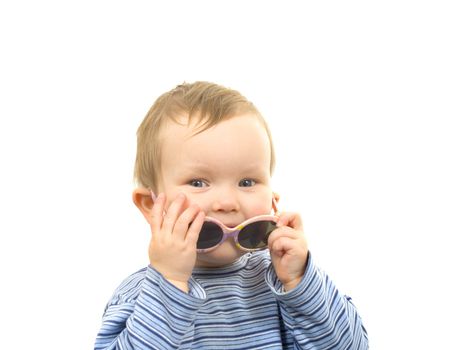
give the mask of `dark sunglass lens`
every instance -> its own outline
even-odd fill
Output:
[[[276,223],[272,221],[258,221],[260,222],[255,222],[248,225],[243,228],[238,235],[238,243],[243,247],[249,249],[263,248],[267,246],[267,241],[270,234],[276,227]]]
[[[201,229],[197,243],[197,249],[207,249],[213,247],[219,243],[220,243],[223,237],[223,232],[220,227],[216,224],[211,222],[204,222],[204,223]]]

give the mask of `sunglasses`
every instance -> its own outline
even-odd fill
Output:
[[[197,253],[205,253],[216,248],[224,242],[228,237],[233,237],[237,247],[246,251],[254,251],[267,248],[267,241],[271,232],[276,229],[276,225],[279,217],[271,215],[261,215],[249,219],[233,228],[228,227],[216,219],[210,217],[206,217],[203,225],[200,231],[197,243]]]
[[[268,238],[271,232],[276,229],[276,225],[279,220],[276,199],[272,198],[272,205],[275,215],[264,215],[256,216],[247,220],[233,228],[228,227],[218,220],[211,217],[205,217],[203,225],[200,231],[197,243],[197,253],[205,253],[215,249],[230,237],[233,237],[237,247],[246,251],[254,251],[267,248]],[[154,193],[150,190],[153,201],[157,199]]]
[[[228,227],[218,220],[211,217],[205,217],[203,226],[200,231],[197,243],[197,253],[205,253],[215,249],[225,241],[228,237],[233,237],[236,245],[239,249],[247,251],[255,251],[267,248],[268,242],[268,238],[271,232],[276,229],[276,225],[279,219],[277,205],[275,198],[272,198],[272,207],[275,215],[264,215],[256,216],[247,220],[233,228]]]

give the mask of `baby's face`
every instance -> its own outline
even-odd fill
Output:
[[[186,125],[187,118],[182,120],[183,126],[170,121],[164,129],[163,134],[160,180],[157,192],[167,194],[167,206],[171,203],[180,192],[186,194],[189,202],[198,204],[207,216],[214,217],[228,226],[233,227],[254,216],[271,213],[273,194],[270,185],[270,168],[271,154],[269,140],[264,126],[252,115],[240,115],[220,123],[194,136],[195,123],[191,126]],[[216,249],[207,253],[198,254],[197,266],[222,266],[232,262],[245,253],[236,247],[231,237]]]

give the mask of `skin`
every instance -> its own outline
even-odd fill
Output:
[[[150,264],[170,282],[182,290],[188,293],[188,281],[195,266],[209,267],[214,268],[230,264],[246,253],[235,246],[232,238],[228,239],[212,252],[197,254],[196,241],[205,216],[211,216],[232,227],[254,216],[272,213],[272,198],[278,199],[278,195],[271,190],[270,165],[270,146],[266,131],[254,115],[239,115],[224,121],[198,134],[195,134],[195,123],[187,124],[187,117],[180,118],[181,123],[168,122],[163,131],[162,151],[160,181],[156,190],[157,196],[155,202],[148,188],[136,188],[133,193],[133,200],[150,225],[152,234],[149,250]],[[269,237],[268,246],[275,271],[286,291],[293,289],[301,280],[304,273],[308,255],[308,251],[300,216],[296,213],[281,213],[277,228]]]

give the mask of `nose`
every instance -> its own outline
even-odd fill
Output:
[[[233,190],[229,189],[222,189],[216,192],[215,198],[212,204],[213,211],[218,212],[222,212],[226,213],[239,211],[240,208],[238,200]]]

